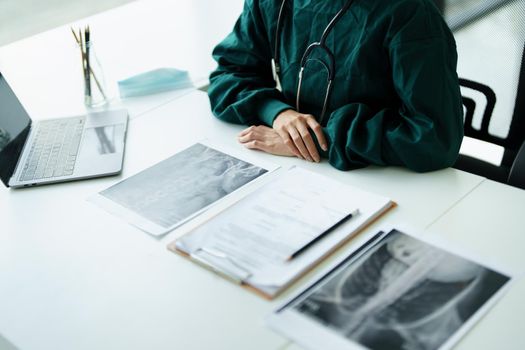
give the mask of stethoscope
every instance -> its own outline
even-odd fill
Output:
[[[322,64],[328,73],[327,87],[322,110],[319,121],[322,125],[328,104],[333,82],[335,75],[335,60],[334,55],[326,45],[326,38],[340,19],[346,12],[354,1],[348,0],[332,19],[324,30],[320,40],[309,45],[305,51],[301,59],[296,98],[296,110],[300,113],[300,96],[304,69],[307,63],[311,61],[316,61]],[[279,11],[275,34],[275,43],[274,54],[271,63],[273,78],[276,84],[276,88],[282,92],[282,87],[279,76],[281,69],[279,62],[280,33],[282,29],[282,23],[283,9],[287,0],[283,0]],[[314,59],[310,58],[311,54],[316,50],[320,50],[326,54],[328,58],[328,64],[318,59]]]

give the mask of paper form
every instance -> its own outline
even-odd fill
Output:
[[[191,254],[204,248],[207,254],[214,254],[218,257],[222,257],[247,271],[255,278],[262,276],[274,276],[276,285],[280,284],[278,276],[282,274],[283,266],[293,265],[285,260],[293,253],[350,213],[358,209],[355,201],[349,200],[348,193],[338,182],[299,168],[295,168],[288,171],[282,176],[267,184],[201,226],[179,241],[177,247]]]

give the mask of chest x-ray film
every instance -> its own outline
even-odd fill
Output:
[[[317,349],[425,350],[448,349],[479,319],[508,287],[511,279],[508,275],[395,229],[378,233],[335,264],[321,274],[321,278],[268,317],[270,327],[306,348]]]
[[[130,223],[151,234],[156,235],[164,234],[199,214],[226,196],[265,174],[275,169],[275,166],[259,165],[240,159],[203,143],[196,143],[165,160],[130,177],[102,191],[90,199],[110,212],[124,219]]]

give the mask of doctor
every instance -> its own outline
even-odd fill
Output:
[[[456,70],[457,56],[454,39],[434,4],[428,0],[246,0],[243,11],[232,32],[214,50],[213,55],[219,66],[210,76],[209,96],[214,114],[221,120],[252,126],[239,134],[239,141],[247,147],[279,155],[296,156],[309,161],[319,162],[322,156],[340,170],[359,168],[369,164],[405,166],[416,171],[429,171],[450,166],[455,162],[463,136],[462,104]]]

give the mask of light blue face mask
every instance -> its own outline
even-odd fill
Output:
[[[188,88],[194,86],[187,71],[183,71],[173,68],[161,68],[150,71],[122,80],[118,82],[120,97],[123,98],[153,94],[172,90]]]

